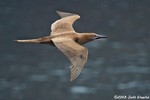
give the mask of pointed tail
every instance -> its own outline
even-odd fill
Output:
[[[44,43],[49,43],[50,42],[50,38],[48,37],[41,37],[43,38],[32,39],[20,40],[15,40],[16,42],[29,43],[36,43],[38,44],[41,43],[39,44]]]
[[[30,43],[40,43],[39,39],[29,39],[25,40],[14,40],[17,42]]]

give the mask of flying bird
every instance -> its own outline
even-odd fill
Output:
[[[42,37],[34,39],[20,40],[16,40],[17,42],[30,43],[44,44],[48,44],[54,46],[60,50],[70,61],[71,62],[70,71],[71,72],[70,77],[70,81],[72,81],[76,79],[80,74],[84,66],[87,61],[88,55],[88,49],[83,46],[82,45],[88,42],[99,39],[106,38],[107,38],[107,36],[101,35],[99,35],[95,33],[79,33],[74,30],[73,26],[72,26],[75,21],[80,18],[80,16],[76,14],[72,13],[63,12],[59,11],[56,11],[59,16],[61,17],[60,19],[55,21],[51,26],[51,32],[49,36]]]

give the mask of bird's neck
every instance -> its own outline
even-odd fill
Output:
[[[80,44],[84,44],[89,42],[92,41],[88,36],[88,33],[82,33],[84,34],[80,34],[78,38],[78,41],[76,41]]]

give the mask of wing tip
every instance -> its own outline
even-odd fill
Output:
[[[70,79],[71,83],[73,80],[74,79]]]
[[[77,78],[80,74],[76,76],[72,76],[72,75],[71,73],[70,81],[72,82],[77,79]]]
[[[74,15],[78,17],[79,19],[80,17],[80,16],[76,14],[72,13],[65,12],[58,10],[56,10],[56,12],[61,18],[70,16],[74,16]]]
[[[77,78],[72,77],[70,77],[70,81],[72,82]]]

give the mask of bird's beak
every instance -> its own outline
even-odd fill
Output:
[[[103,35],[97,35],[93,38],[96,39],[100,39],[107,38],[107,36]]]

